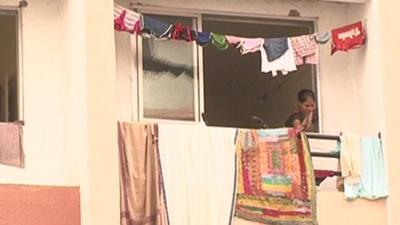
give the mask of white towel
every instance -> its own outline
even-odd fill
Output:
[[[348,134],[344,134],[340,137],[341,143],[341,152],[340,157],[341,171],[346,183],[351,184],[355,184],[360,183],[360,179],[362,168],[362,163],[360,145],[360,136],[354,134],[350,134],[346,133]]]

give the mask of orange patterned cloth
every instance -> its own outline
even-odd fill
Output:
[[[314,176],[308,142],[305,135],[301,133],[296,133],[295,129],[273,129],[269,130],[242,130],[238,133],[236,147],[238,163],[237,191],[236,195],[235,214],[237,217],[256,222],[264,223],[272,225],[316,225],[316,193]]]

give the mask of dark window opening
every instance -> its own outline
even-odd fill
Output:
[[[14,121],[18,120],[18,12],[16,11],[2,10],[4,11],[0,11],[0,82],[0,122]]]
[[[251,54],[241,55],[237,49],[231,48],[225,51],[218,50],[213,45],[203,48],[204,72],[204,100],[205,114],[208,124],[215,126],[254,128],[260,127],[259,123],[251,118],[256,116],[262,119],[269,128],[284,127],[286,120],[295,110],[297,103],[297,92],[303,88],[312,89],[317,95],[316,74],[316,65],[306,65],[298,66],[297,71],[292,72],[285,76],[280,74],[274,78],[270,73],[261,73],[261,61],[259,52]],[[229,35],[235,35],[243,37],[264,37],[264,38],[297,36],[314,33],[314,23],[310,21],[298,21],[274,19],[237,18],[205,15],[202,22],[203,30]],[[318,126],[313,130],[318,132]]]

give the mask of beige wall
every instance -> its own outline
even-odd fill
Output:
[[[36,184],[75,185],[79,185],[79,176],[75,179],[68,181],[66,177],[69,170],[64,157],[66,153],[65,142],[66,93],[65,80],[66,74],[63,68],[62,61],[62,37],[61,32],[55,32],[60,30],[61,21],[58,15],[60,12],[59,5],[59,1],[47,0],[49,1],[30,2],[29,8],[23,9],[23,19],[22,24],[23,34],[23,58],[24,84],[23,88],[24,96],[24,119],[26,123],[24,127],[24,141],[26,160],[26,168],[22,169],[0,166],[1,183],[15,183]],[[1,3],[9,3],[11,6],[14,1],[2,1]]]
[[[383,84],[381,58],[382,54],[381,25],[378,1],[372,0],[366,4],[347,4],[321,3],[306,1],[270,1],[252,0],[244,2],[239,0],[233,1],[222,0],[218,1],[192,1],[188,3],[181,0],[164,1],[150,0],[144,3],[154,6],[195,9],[200,11],[215,10],[232,13],[243,13],[284,16],[293,8],[299,9],[301,16],[318,17],[318,27],[321,31],[360,20],[364,21],[369,36],[367,45],[363,48],[346,53],[340,53],[330,56],[330,45],[322,45],[320,51],[321,55],[319,76],[323,129],[324,133],[338,133],[342,131],[349,131],[369,136],[376,136],[379,131],[384,133]],[[346,202],[342,193],[322,191],[318,193],[318,216],[321,225],[339,224],[348,225],[367,225],[386,224],[386,201],[364,201]],[[131,72],[135,79],[136,73],[129,62],[136,60],[129,45],[129,35],[117,33],[117,76],[119,93],[118,94],[118,118],[124,120],[131,120],[132,98],[132,89],[129,83]],[[328,168],[336,167],[336,161],[318,161],[314,163],[317,168]],[[127,2],[124,1],[116,1],[123,4]],[[356,208],[358,213],[353,213]],[[331,185],[328,189],[333,189]]]
[[[51,0],[29,1],[29,7],[22,9],[23,27],[23,57],[24,127],[24,143],[26,159],[26,169],[19,169],[0,165],[0,183],[81,186],[81,213],[83,225],[90,224],[119,224],[119,208],[118,157],[116,123],[116,100],[114,40],[112,20],[113,5],[111,1]],[[16,6],[19,1],[0,0],[0,6]]]
[[[400,180],[398,176],[400,169],[400,165],[399,161],[400,157],[400,145],[399,130],[400,118],[399,120],[400,110],[399,95],[400,79],[397,67],[400,62],[399,58],[400,46],[398,42],[400,39],[400,28],[398,25],[398,13],[400,8],[400,4],[398,1],[388,0],[380,1],[381,18],[382,18],[381,24],[383,33],[383,71],[380,73],[384,80],[384,87],[383,91],[384,102],[385,130],[384,143],[386,151],[386,156],[388,165],[390,182],[389,185],[390,196],[388,200],[388,220],[390,225],[395,225],[400,224],[400,215],[398,211],[400,207]]]
[[[24,109],[24,142],[26,157],[26,168],[22,169],[0,166],[0,179],[2,183],[73,185],[81,187],[82,215],[82,224],[118,224],[119,219],[118,192],[118,161],[115,123],[117,119],[114,43],[111,18],[112,12],[112,2],[68,0],[29,1],[28,8],[23,9]],[[385,45],[385,52],[379,52],[381,41],[375,31],[384,23],[384,30],[390,30],[397,25],[391,16],[396,14],[389,0],[381,3],[383,15],[380,22],[375,0],[365,7],[328,3],[312,3],[305,1],[292,1],[288,2],[255,0],[245,1],[194,1],[189,4],[182,0],[166,1],[149,0],[145,2],[151,4],[161,4],[171,7],[186,7],[204,10],[256,13],[271,15],[286,15],[291,8],[296,8],[305,16],[319,16],[319,29],[324,30],[350,22],[361,17],[366,17],[370,36],[367,48],[355,51],[350,54],[339,54],[329,57],[329,45],[323,46],[321,52],[320,78],[322,103],[322,116],[325,131],[329,133],[349,130],[372,135],[384,125],[385,145],[389,164],[392,190],[389,202],[389,220],[393,225],[400,224],[400,217],[395,215],[400,203],[395,200],[400,198],[399,185],[394,172],[399,170],[397,160],[399,156],[397,149],[400,143],[394,138],[396,134],[396,115],[399,115],[400,108],[396,100],[396,90],[400,81],[396,73],[396,41],[399,35],[399,29],[384,35]],[[349,215],[351,203],[346,203],[336,193],[325,193],[320,195],[321,225],[332,224],[333,217],[325,213],[332,202],[337,202],[336,207],[344,209],[340,215]],[[357,209],[369,218],[363,225],[387,224],[382,218],[385,213],[384,203],[358,203]],[[118,118],[131,116],[121,105],[127,99],[122,99],[119,91]],[[18,1],[0,0],[0,5],[15,5]],[[382,111],[380,99],[385,99],[385,112]],[[127,69],[122,72],[127,82],[129,73]],[[384,69],[380,66],[379,59],[383,54]],[[130,88],[125,87],[130,91],[122,96],[131,96]],[[340,224],[356,225],[360,224],[344,222]],[[118,84],[127,85],[119,79]],[[380,79],[380,74],[384,74],[384,80]]]

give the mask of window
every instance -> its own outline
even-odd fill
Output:
[[[139,113],[140,119],[159,119],[172,120],[195,121],[199,121],[198,78],[198,46],[194,43],[171,40],[164,41],[151,38],[138,38],[141,42],[141,48],[139,56],[139,65],[143,65],[139,72],[139,97]],[[183,25],[197,29],[197,18],[191,17],[148,15],[161,21],[172,23],[178,22]]]
[[[18,102],[19,95],[18,91],[19,75],[19,62],[18,58],[19,44],[19,40],[18,11],[14,10],[0,10],[0,84],[0,122],[14,121],[19,119],[19,114],[18,116],[19,108]]]
[[[283,127],[287,119],[294,111],[297,104],[297,92],[303,88],[311,89],[317,94],[316,65],[306,65],[298,66],[298,70],[284,76],[280,74],[274,78],[270,73],[261,73],[260,51],[252,54],[241,55],[237,49],[231,48],[225,51],[216,50],[212,45],[203,49],[204,73],[204,99],[205,113],[209,124],[217,126],[242,127],[257,127],[261,126],[253,117],[261,118],[269,128]],[[204,15],[202,22],[203,30],[225,34],[246,37],[262,37],[266,38],[295,36],[314,33],[314,22],[277,19],[243,18],[222,16]],[[313,129],[318,132],[318,125]]]
[[[297,92],[303,88],[312,89],[317,95],[317,67],[313,65],[305,65],[299,66],[297,71],[291,73],[286,76],[280,75],[276,77],[261,72],[260,53],[241,55],[238,50],[231,48],[225,51],[218,50],[211,44],[203,48],[183,41],[166,41],[143,38],[139,38],[138,48],[139,74],[139,120],[150,118],[159,119],[194,121],[199,121],[199,112],[204,112],[208,123],[214,126],[237,127],[259,127],[259,123],[253,119],[255,116],[262,119],[268,127],[283,127],[287,118],[295,109],[297,102]],[[196,29],[230,35],[235,35],[245,37],[287,37],[313,33],[315,28],[314,20],[302,21],[297,19],[236,17],[226,16],[207,15],[188,17],[157,15],[152,16],[158,19],[169,23],[179,22]],[[196,28],[197,21],[201,19],[201,27]],[[316,126],[313,131],[318,131],[320,127]]]

